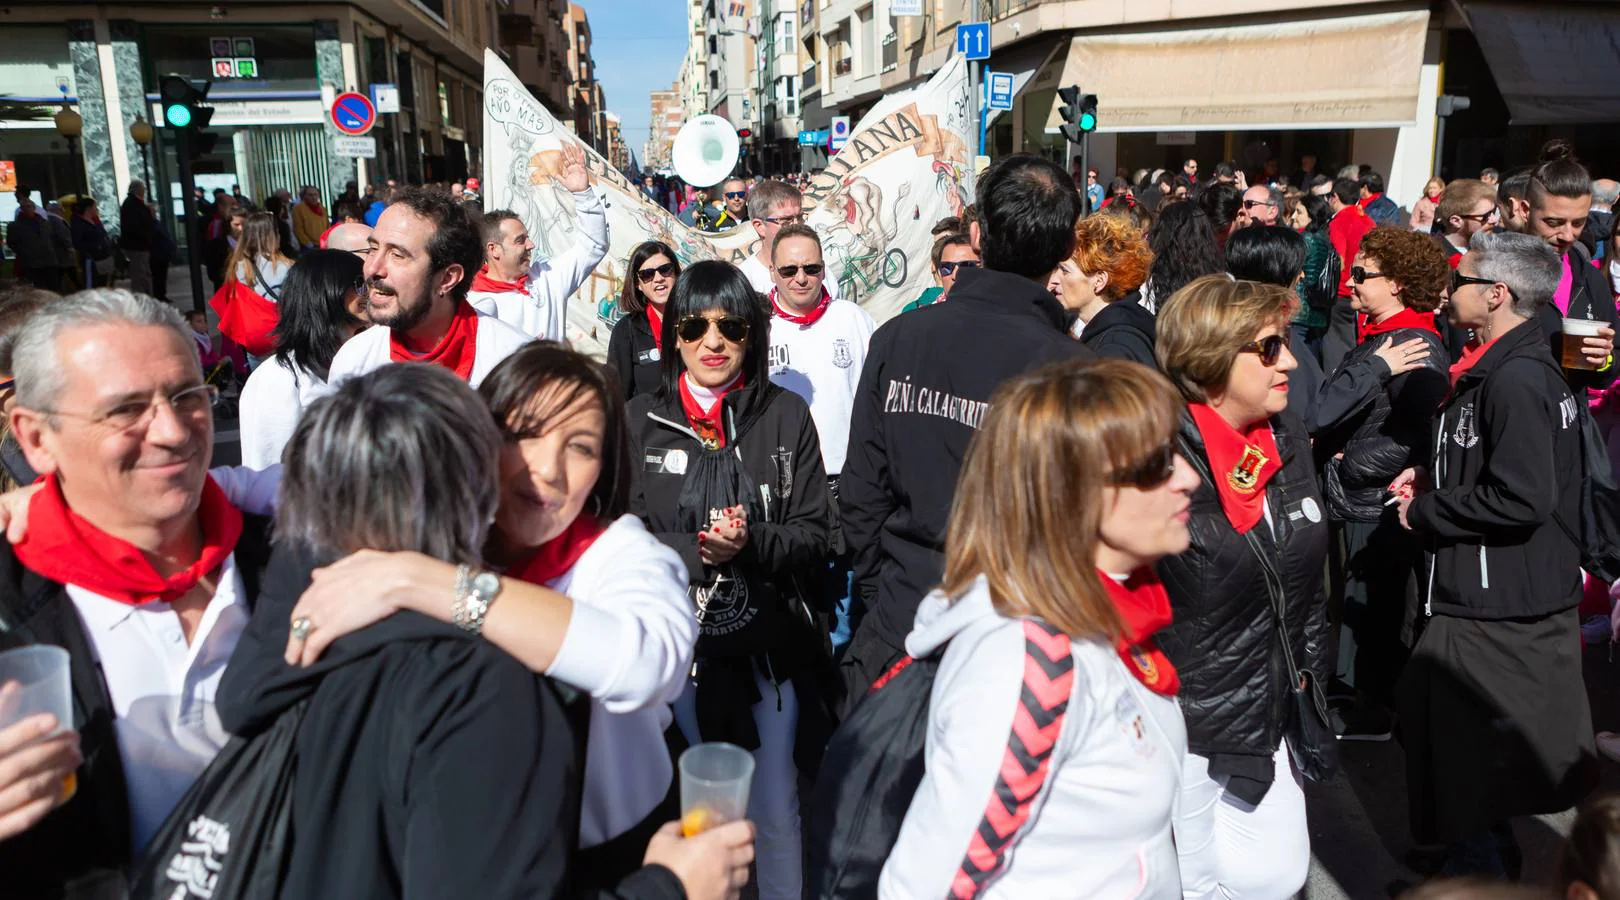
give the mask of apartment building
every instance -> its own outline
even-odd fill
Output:
[[[570,97],[572,109],[570,124],[574,132],[598,154],[608,157],[609,147],[603,116],[607,113],[604,93],[596,75],[592,53],[592,39],[589,21],[585,8],[578,3],[570,2],[568,6],[567,30],[568,44],[567,59],[572,82]]]
[[[643,150],[642,167],[649,169],[662,169],[669,166],[671,149],[675,137],[686,120],[685,111],[681,98],[681,86],[679,80],[668,90],[650,92],[651,109],[649,139]]]
[[[571,115],[570,39],[568,32],[569,3],[565,0],[509,0],[499,14],[498,50],[531,93],[559,120],[568,121]]]
[[[754,171],[767,174],[780,174],[800,168],[798,137],[802,124],[800,113],[799,4],[790,0],[759,0],[752,29],[758,33],[755,96],[759,98],[759,122],[751,143],[750,166]]]

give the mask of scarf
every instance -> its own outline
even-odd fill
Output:
[[[1383,196],[1382,192],[1370,195],[1358,201],[1357,206],[1364,210],[1372,203]]]
[[[1179,678],[1173,664],[1154,641],[1152,635],[1172,622],[1172,611],[1168,594],[1150,566],[1135,571],[1123,584],[1103,572],[1098,572],[1110,599],[1119,613],[1125,630],[1115,646],[1122,661],[1143,685],[1158,694],[1171,697],[1179,691]]]
[[[778,291],[774,286],[769,294],[774,313],[778,317],[794,324],[807,327],[815,324],[826,312],[830,305],[831,298],[828,289],[823,284],[820,299],[816,306],[808,312],[801,314],[793,312],[778,299]]]
[[[743,386],[745,380],[741,375],[727,387],[716,392],[716,400],[711,410],[705,411],[691,392],[689,374],[683,374],[679,382],[679,388],[681,404],[688,423],[707,447],[722,448],[726,445],[726,437],[723,426],[723,400],[727,394]]]
[[[648,320],[655,346],[662,353],[662,314],[653,304],[649,303],[645,307],[645,312]]]
[[[389,352],[391,362],[427,362],[437,364],[449,369],[463,380],[469,381],[476,353],[477,313],[464,299],[458,302],[449,328],[442,339],[431,350],[420,354],[412,351],[403,344],[398,333],[391,330],[389,338]]]
[[[530,584],[544,585],[570,571],[584,553],[605,530],[605,526],[594,517],[582,512],[561,534],[541,546],[526,560],[511,567],[506,574]]]
[[[1433,313],[1421,313],[1404,306],[1400,311],[1381,322],[1375,323],[1369,320],[1361,323],[1358,345],[1376,337],[1402,329],[1410,329],[1425,330],[1439,337],[1439,332],[1436,326]]]
[[[327,214],[323,205],[320,202],[312,203],[305,202],[303,205],[317,214],[323,219],[327,218]]]
[[[527,273],[520,275],[516,281],[510,282],[501,281],[491,277],[487,264],[477,271],[471,289],[476,292],[497,294],[512,293],[527,294]]]
[[[1245,534],[1262,519],[1265,488],[1272,475],[1281,469],[1280,454],[1269,422],[1265,420],[1252,424],[1243,433],[1234,429],[1216,411],[1204,404],[1192,403],[1188,407],[1202,436],[1222,508],[1228,520],[1239,534]]]
[[[183,570],[166,577],[158,572],[140,549],[97,528],[69,508],[56,475],[47,475],[43,487],[30,501],[28,530],[24,539],[12,547],[25,567],[52,581],[77,586],[122,603],[138,605],[152,601],[173,602],[194,588],[205,576],[219,568],[234,549],[243,529],[243,517],[210,475],[204,482],[198,513],[204,543],[197,560]]]
[[[1450,366],[1449,370],[1451,386],[1454,392],[1457,384],[1462,376],[1476,364],[1490,346],[1492,342],[1481,343],[1475,338],[1469,341],[1457,362]]]

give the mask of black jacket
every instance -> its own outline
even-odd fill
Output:
[[[612,328],[605,362],[618,374],[626,401],[638,395],[656,391],[662,381],[661,355],[653,336],[650,324],[644,312],[626,313]]]
[[[942,578],[944,534],[957,476],[969,441],[982,422],[994,390],[1006,379],[1047,363],[1095,356],[1067,334],[1068,316],[1048,290],[1024,277],[991,270],[962,270],[947,302],[934,304],[890,320],[874,333],[854,402],[847,459],[840,479],[840,504],[846,545],[855,549],[855,588],[867,611],[865,624],[894,648],[902,647],[920,601]]]
[[[1290,352],[1296,360],[1296,367],[1289,375],[1289,390],[1287,409],[1302,422],[1311,422],[1315,420],[1319,397],[1325,378],[1322,366],[1295,328],[1290,327],[1286,332]]]
[[[1155,315],[1129,298],[1110,303],[1095,315],[1082,331],[1081,342],[1099,356],[1134,361],[1153,368],[1158,368],[1154,352]]]
[[[1326,457],[1323,486],[1329,516],[1338,521],[1376,522],[1392,513],[1393,507],[1385,507],[1388,485],[1405,467],[1428,464],[1430,424],[1435,411],[1449,391],[1446,363],[1448,356],[1439,336],[1425,329],[1403,328],[1368,340],[1352,349],[1319,393],[1314,432],[1318,457]],[[1421,337],[1431,354],[1422,367],[1391,378],[1389,367],[1375,352],[1387,341],[1403,343]]]
[[[1215,487],[1205,478],[1191,497],[1191,546],[1180,555],[1163,559],[1155,566],[1171,598],[1175,621],[1157,634],[1162,648],[1176,667],[1181,681],[1180,699],[1187,725],[1189,751],[1211,759],[1210,773],[1236,775],[1264,784],[1270,784],[1274,756],[1291,718],[1291,699],[1279,635],[1263,571],[1245,537],[1234,529],[1223,512]],[[1285,583],[1287,628],[1296,662],[1324,678],[1333,671],[1329,647],[1330,636],[1322,574],[1329,537],[1317,490],[1312,452],[1302,423],[1287,411],[1271,420],[1283,466],[1265,487],[1271,527],[1263,520],[1253,528]],[[1183,454],[1207,461],[1203,438],[1188,414],[1184,414],[1178,440]]]
[[[120,224],[119,245],[125,250],[135,252],[150,252],[153,244],[153,214],[145,202],[133,196],[128,196],[120,207]]]
[[[1429,543],[1428,597],[1431,612],[1473,619],[1498,619],[1542,616],[1574,607],[1581,599],[1580,552],[1554,519],[1555,512],[1574,528],[1579,527],[1581,440],[1575,414],[1580,399],[1571,394],[1534,323],[1524,323],[1496,340],[1461,378],[1440,412],[1434,431],[1433,491],[1418,494],[1408,509],[1408,521]]]
[[[400,613],[339,639],[309,668],[289,667],[283,659],[292,611],[319,561],[309,552],[282,545],[270,562],[261,598],[221,681],[216,701],[222,724],[234,734],[256,734],[301,700],[310,699],[297,739],[298,764],[293,789],[293,841],[280,897],[396,898],[405,896],[535,898],[570,896],[568,868],[577,833],[583,740],[580,698],[533,672],[496,647],[447,624],[411,612]],[[671,872],[654,867],[632,875],[620,888],[652,887],[633,896],[679,898],[685,895]]]
[[[1583,245],[1576,243],[1568,250],[1568,259],[1573,281],[1568,311],[1569,316],[1603,321],[1610,328],[1620,332],[1620,318],[1613,293],[1604,269],[1591,263],[1591,256]],[[1606,371],[1564,370],[1566,379],[1572,388],[1603,388],[1611,384],[1620,370],[1620,361]],[[1547,303],[1542,307],[1539,321],[1547,338],[1552,357],[1556,361],[1560,358],[1562,335],[1562,318],[1555,304]]]
[[[0,540],[0,651],[34,643],[61,646],[69,651],[74,713],[72,727],[79,732],[83,759],[75,796],[31,829],[0,844],[0,894],[10,900],[110,896],[103,891],[123,885],[125,868],[132,862],[128,796],[114,725],[114,707],[89,637],[64,586],[33,573],[20,564],[9,544]],[[269,557],[269,520],[245,515],[243,532],[234,551],[234,561],[243,583],[245,603],[255,605],[265,564]]]

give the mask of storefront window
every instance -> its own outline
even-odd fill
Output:
[[[149,91],[155,91],[159,75],[178,74],[198,79],[214,77],[212,50],[216,39],[230,38],[233,45],[241,45],[237,38],[251,38],[256,77],[215,79],[213,91],[310,91],[318,89],[314,32],[310,26],[246,25],[233,21],[229,24],[198,26],[145,26],[142,42],[148,67],[147,85]]]

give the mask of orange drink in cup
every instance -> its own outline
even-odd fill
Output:
[[[745,817],[755,762],[751,753],[735,745],[722,742],[697,744],[682,753],[678,763],[681,793],[681,821],[683,836],[690,837],[717,826]]]

